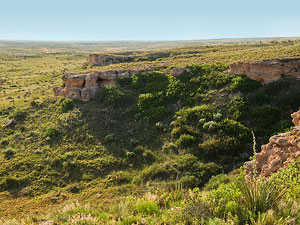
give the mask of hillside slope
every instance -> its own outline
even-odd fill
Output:
[[[60,76],[57,71],[62,71],[61,64],[55,64],[67,55],[45,55],[38,59],[40,65],[45,64],[45,74],[36,72],[37,78],[45,81],[30,84],[36,88],[28,98],[7,99],[7,93],[19,92],[7,83],[11,77],[1,75],[4,80],[5,101],[1,105],[1,123],[6,125],[0,128],[0,216],[7,218],[21,218],[25,215],[48,213],[70,200],[76,199],[83,204],[88,202],[95,207],[106,208],[119,202],[127,196],[132,196],[131,200],[127,198],[124,204],[132,204],[136,201],[141,202],[141,210],[138,206],[131,212],[114,211],[110,217],[107,212],[95,212],[88,207],[81,210],[91,214],[95,213],[105,221],[130,218],[130,213],[139,214],[136,220],[140,221],[143,213],[148,214],[148,206],[158,214],[157,203],[144,203],[149,197],[139,198],[146,193],[160,193],[159,195],[172,196],[170,202],[162,202],[168,210],[177,206],[183,198],[184,193],[190,188],[202,188],[211,177],[223,173],[228,173],[241,166],[253,154],[251,130],[255,134],[258,147],[266,142],[271,135],[288,130],[292,127],[290,114],[300,108],[300,81],[295,78],[285,78],[270,84],[264,85],[240,75],[232,76],[222,72],[227,69],[227,64],[215,63],[226,57],[234,57],[233,52],[240,48],[240,54],[248,49],[250,53],[245,58],[259,58],[256,52],[252,54],[250,48],[257,48],[253,45],[233,46],[213,46],[216,52],[206,52],[190,57],[182,58],[190,70],[175,77],[167,73],[167,66],[181,65],[182,61],[175,58],[152,62],[138,62],[102,67],[103,70],[120,66],[135,67],[163,63],[163,67],[118,80],[118,86],[107,86],[101,89],[97,97],[89,102],[83,102],[64,98],[54,97],[52,92],[42,90],[44,82],[51,78],[53,86],[61,83]],[[259,51],[275,54],[275,50],[281,49],[284,56],[295,56],[300,43],[294,42],[265,44]],[[60,62],[67,67],[80,71],[99,69],[98,67],[85,68],[83,56],[69,55],[70,65]],[[16,65],[9,60],[4,66],[9,74],[15,77],[20,89],[26,89],[23,71],[10,71]],[[193,64],[211,56],[209,64]],[[25,66],[28,61],[33,62],[33,58],[18,62]],[[46,65],[49,58],[55,62],[53,65]],[[63,224],[64,219],[57,216],[56,220]],[[223,56],[218,55],[224,50],[229,51]],[[178,189],[180,194],[177,200],[175,194]],[[232,179],[222,175],[226,181]],[[152,224],[161,221],[156,218]],[[265,54],[261,59],[269,58]],[[234,59],[226,59],[226,63]]]

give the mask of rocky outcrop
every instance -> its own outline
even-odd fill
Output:
[[[229,65],[228,73],[234,75],[239,75],[243,74],[247,76],[251,79],[258,81],[265,84],[278,80],[283,76],[290,76],[300,78],[300,58],[286,58],[288,59],[276,60],[265,61],[245,62],[237,62]]]
[[[106,55],[90,54],[88,58],[89,64],[96,66],[105,66],[113,64],[117,64],[127,62],[131,62],[135,59],[132,57],[127,56],[111,55]]]
[[[145,56],[151,59],[151,60],[155,60],[159,58],[167,58],[172,54],[169,52],[153,52],[155,53],[150,53]]]
[[[289,163],[293,161],[300,156],[300,127],[299,123],[300,117],[300,110],[297,112],[292,114],[293,122],[295,126],[292,132],[283,133],[278,135],[273,136],[269,139],[269,143],[265,145],[262,145],[261,149],[262,151],[256,154],[256,167],[257,175],[262,177],[266,177],[282,168],[286,168]],[[254,164],[254,160],[245,163],[245,175],[247,179],[252,178],[254,173],[253,170]]]
[[[61,96],[70,98],[74,99],[78,99],[83,101],[87,101],[96,96],[100,88],[106,85],[110,85],[117,84],[117,80],[121,77],[129,77],[132,75],[148,71],[149,70],[131,70],[130,71],[116,70],[104,71],[106,72],[97,71],[86,73],[80,74],[76,73],[72,73],[64,74],[62,78],[64,82],[64,86],[60,87],[54,88],[54,96]]]
[[[190,68],[186,67],[176,67],[178,68],[174,68],[171,73],[172,76],[178,76],[185,72],[189,72],[192,70]]]
[[[144,55],[139,54],[141,55],[128,56],[128,54],[124,53],[120,54],[116,54],[112,55],[112,54],[101,55],[97,54],[93,54],[89,55],[88,59],[89,63],[90,64],[94,66],[105,66],[113,64],[126,63],[136,61],[141,61],[138,59],[143,58],[143,61],[145,57],[148,60],[155,60],[159,58],[166,58],[170,56],[172,54],[169,52],[154,52]]]

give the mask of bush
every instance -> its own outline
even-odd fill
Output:
[[[155,202],[147,201],[143,201],[136,204],[136,211],[141,214],[145,216],[148,215],[158,214],[160,211],[159,207],[158,206]]]
[[[232,98],[227,105],[228,113],[230,117],[231,118],[235,120],[240,120],[245,118],[247,114],[248,109],[246,100],[242,97],[241,96],[237,96],[237,97]]]
[[[45,140],[52,141],[60,137],[61,132],[56,128],[54,127],[47,127],[45,131],[44,132],[44,137],[47,139]]]
[[[163,163],[158,164],[154,164],[148,167],[142,171],[141,177],[145,182],[149,180],[176,180],[179,178],[181,183],[186,187],[200,187],[204,185],[212,176],[220,173],[222,169],[220,166],[214,163],[203,163],[198,160],[198,158],[190,154],[183,155],[177,156],[171,160]]]
[[[132,83],[132,78],[130,77],[120,77],[117,81],[117,82],[120,86],[121,87],[131,87]]]
[[[132,82],[133,87],[139,91],[141,93],[151,93],[162,92],[166,90],[169,83],[169,81],[168,76],[158,71],[151,71],[149,72],[140,74],[132,76],[133,84]]]
[[[10,190],[19,189],[25,186],[28,182],[27,178],[23,177],[18,178],[16,177],[5,177],[0,184],[0,190],[4,191],[5,190]]]
[[[7,148],[4,152],[3,150],[4,158],[8,160],[14,157],[15,153],[16,153],[15,150],[14,150],[11,148]]]
[[[114,141],[114,134],[109,134],[105,136],[104,141],[105,143],[109,143],[113,141]]]
[[[258,81],[255,81],[251,79],[244,75],[240,75],[242,76],[233,76],[232,79],[232,83],[230,87],[229,88],[230,91],[235,92],[250,92],[255,90],[262,86]]]
[[[118,107],[124,106],[130,102],[131,96],[127,93],[123,92],[120,88],[114,85],[107,85],[100,89],[99,93],[98,94],[97,99],[101,104],[102,102],[105,106],[109,106]]]
[[[153,152],[152,151],[148,149],[143,146],[139,145],[137,145],[140,142],[135,142],[136,147],[135,147],[133,151],[129,152],[126,153],[126,156],[135,163],[137,164],[140,163],[151,163],[155,160],[155,156]]]
[[[250,105],[259,105],[270,104],[273,99],[272,96],[268,95],[264,94],[266,93],[260,92],[256,92],[258,93],[254,93],[248,96],[247,99]]]
[[[205,122],[203,125],[203,129],[208,131],[211,132],[215,130],[217,125],[218,124],[214,121],[208,121],[210,122]]]
[[[138,98],[138,102],[137,104],[138,108],[142,111],[144,111],[151,108],[155,108],[162,105],[163,101],[163,93],[157,93],[153,94],[151,93],[148,93],[144,94],[140,94]]]
[[[172,126],[177,126],[185,124],[190,124],[197,125],[200,119],[204,119],[207,121],[209,121],[213,119],[213,116],[214,108],[210,106],[206,105],[200,105],[202,106],[197,106],[190,108],[185,108],[181,109],[177,112],[175,116],[176,120],[172,123]]]
[[[58,111],[65,112],[63,113],[73,110],[74,106],[74,101],[71,99],[65,98],[61,98],[57,104],[58,108],[57,107]]]
[[[27,115],[27,111],[19,109],[15,109],[12,113],[10,113],[9,117],[10,119],[14,119],[16,121],[21,121],[25,120]]]
[[[224,184],[225,184],[229,183],[232,179],[231,177],[225,174],[220,174],[215,176],[214,176],[205,184],[204,189],[206,191],[215,190],[220,186]]]
[[[176,145],[182,148],[189,147],[195,143],[196,141],[196,137],[193,136],[188,134],[182,134],[176,141]]]
[[[175,77],[171,76],[169,76],[169,83],[166,90],[166,96],[169,100],[173,100],[173,101],[181,99],[185,96],[185,84]]]
[[[141,220],[141,218],[137,217],[130,217],[123,219],[120,223],[120,225],[126,225],[139,224]]]

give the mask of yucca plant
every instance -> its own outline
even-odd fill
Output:
[[[276,180],[271,178],[264,178],[258,177],[256,169],[256,143],[254,134],[252,131],[253,139],[253,176],[251,180],[247,180],[243,176],[238,182],[239,188],[241,192],[240,199],[241,202],[248,211],[255,214],[267,212],[268,210],[275,209],[279,204],[282,198],[286,191],[286,189],[281,187],[277,184]]]

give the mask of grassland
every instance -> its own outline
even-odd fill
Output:
[[[44,221],[59,224],[130,224],[138,222],[142,224],[224,224],[233,220],[237,224],[260,222],[266,216],[278,222],[283,209],[271,216],[268,211],[250,212],[245,205],[236,206],[241,200],[240,190],[234,186],[241,178],[237,169],[253,154],[251,129],[257,137],[258,147],[267,141],[270,135],[287,130],[292,126],[289,114],[299,109],[300,102],[299,79],[286,79],[263,86],[242,76],[233,76],[223,73],[229,63],[236,61],[259,60],[300,56],[300,40],[273,40],[269,42],[225,44],[209,44],[167,49],[176,44],[185,46],[191,43],[156,43],[147,47],[145,43],[128,45],[125,50],[120,43],[109,46],[92,43],[79,45],[62,43],[18,43],[2,42],[0,57],[0,123],[4,124],[8,119],[14,119],[13,127],[0,127],[0,215],[6,224],[10,219],[23,220],[25,224],[38,224]],[[119,87],[107,87],[102,89],[97,98],[87,103],[54,97],[52,88],[62,85],[61,77],[64,72],[117,69],[133,69],[155,67],[154,71],[119,80]],[[155,51],[162,46],[173,55],[153,61],[133,62],[101,67],[92,67],[87,64],[88,52],[125,51],[135,51],[129,54],[146,54],[148,50]],[[171,68],[189,66],[191,70],[175,78],[166,74]],[[209,181],[213,175],[231,172],[232,176],[220,175]],[[297,184],[291,190],[297,191]],[[237,212],[244,212],[245,217]],[[198,190],[204,186],[204,191]]]

